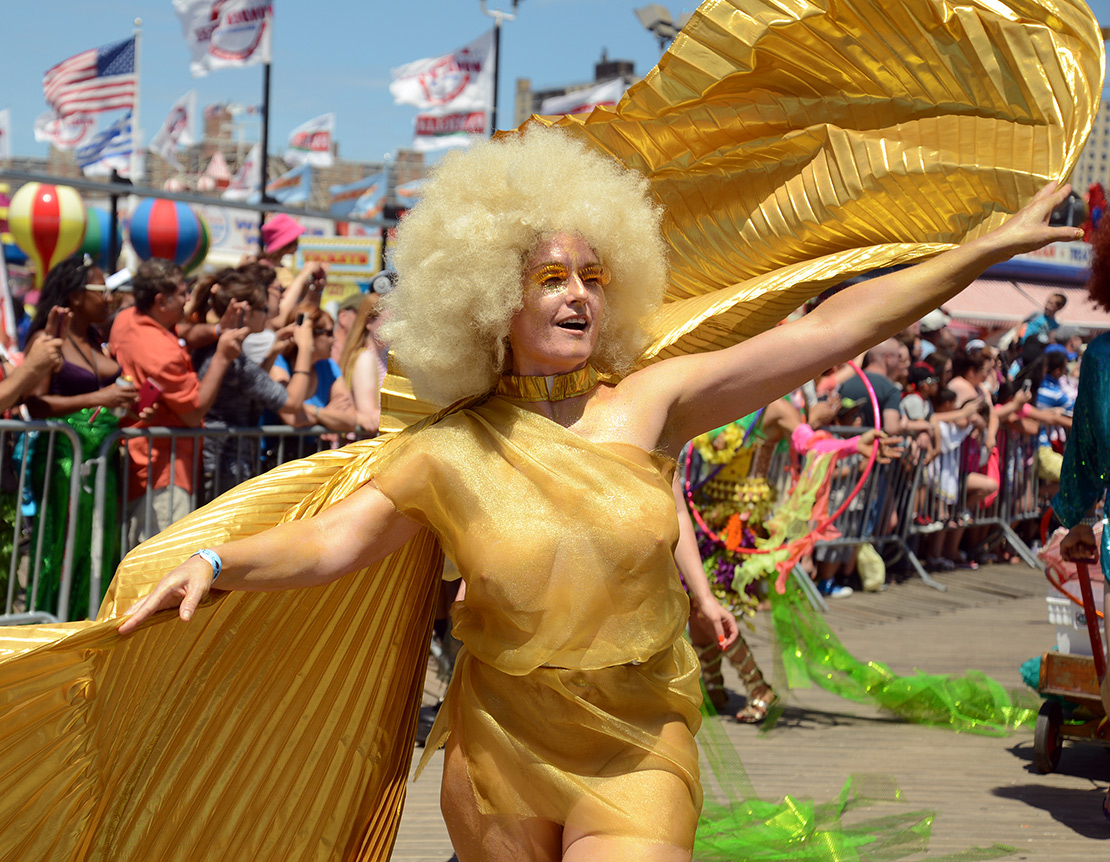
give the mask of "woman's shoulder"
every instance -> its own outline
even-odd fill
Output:
[[[1083,355],[1083,359],[1092,358],[1104,359],[1110,355],[1110,332],[1105,332],[1094,338],[1088,345]]]

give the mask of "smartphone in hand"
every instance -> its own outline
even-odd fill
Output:
[[[151,406],[159,399],[163,388],[151,378],[148,377],[139,389],[138,394],[138,401],[135,408],[136,412],[139,413]]]
[[[297,314],[296,321],[296,325],[298,326],[302,325],[305,319],[305,314],[302,312]]]
[[[69,310],[66,308],[61,308],[58,312],[55,325],[54,330],[51,334],[54,338],[61,338],[64,324],[69,314]]]

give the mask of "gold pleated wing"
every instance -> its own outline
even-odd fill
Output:
[[[918,260],[995,228],[1051,179],[1066,180],[1078,157],[1098,108],[1104,72],[1103,40],[1097,23],[1082,0],[967,0],[958,3],[915,0],[789,0],[711,0],[702,4],[655,68],[613,108],[596,108],[590,115],[538,120],[559,125],[647,176],[665,212],[664,234],[670,248],[671,284],[645,360],[724,347],[773,326],[822,288],[857,274]]]
[[[423,686],[431,617],[443,558],[427,530],[373,569],[357,572],[324,587],[273,593],[213,593],[187,625],[167,611],[127,638],[116,634],[117,617],[193,550],[250,535],[286,520],[313,515],[366,483],[389,446],[373,440],[285,465],[228,493],[133,551],[120,566],[97,622],[0,628],[0,859],[117,862],[160,860],[387,860],[396,835]]]

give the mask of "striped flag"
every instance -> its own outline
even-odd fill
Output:
[[[56,114],[63,117],[78,112],[98,112],[126,108],[133,109],[137,84],[135,70],[135,37],[123,41],[82,52],[56,65],[46,72],[43,81],[45,101],[54,108]]]
[[[74,154],[77,162],[86,176],[108,175],[115,168],[121,176],[128,176],[130,172],[130,160],[133,148],[132,133],[132,115],[129,111],[110,126],[100,132],[86,145],[77,148]]]

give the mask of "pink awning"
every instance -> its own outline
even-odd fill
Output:
[[[1045,301],[1051,293],[1061,293],[1067,297],[1067,306],[1056,315],[1062,325],[1097,331],[1110,330],[1110,314],[1091,303],[1085,288],[1033,282],[1017,282],[995,279],[977,279],[963,291],[942,306],[951,317],[988,329],[1008,328],[1043,310]]]

